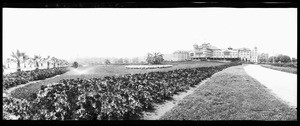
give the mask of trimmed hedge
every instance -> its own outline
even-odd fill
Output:
[[[297,64],[287,63],[262,63],[265,64],[275,66],[284,67],[288,67],[297,68]]]

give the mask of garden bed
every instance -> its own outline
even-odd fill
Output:
[[[74,79],[64,79],[59,81],[58,83],[50,84],[46,86],[42,86],[39,92],[31,97],[28,101],[24,99],[17,99],[9,97],[3,97],[3,111],[19,117],[18,119],[25,120],[82,120],[80,119],[89,120],[122,120],[139,119],[142,117],[143,111],[153,108],[155,103],[161,103],[172,97],[174,95],[187,90],[196,85],[203,80],[209,77],[215,73],[231,66],[240,65],[236,63],[232,63],[230,64],[216,66],[184,69],[180,69],[164,72],[159,71],[139,74],[131,74],[120,76],[106,76],[101,78],[81,79],[80,78]]]
[[[171,65],[131,65],[129,66],[125,66],[125,68],[130,69],[150,69],[165,68],[169,68],[173,66]]]

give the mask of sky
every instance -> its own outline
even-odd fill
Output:
[[[201,44],[205,42],[220,48],[226,48],[230,46],[233,48],[240,48],[244,47],[252,49],[257,46],[259,52],[263,52],[271,54],[284,54],[297,58],[297,8],[155,8],[85,8],[87,9],[79,8],[52,8],[48,9],[42,8],[33,9],[25,8],[3,8],[3,58],[9,58],[12,52],[18,49],[22,52],[26,52],[31,58],[34,55],[41,55],[42,57],[51,56],[64,59],[83,57],[131,57],[144,56],[149,52],[160,52],[164,54],[170,54],[177,50],[192,50],[194,44]]]

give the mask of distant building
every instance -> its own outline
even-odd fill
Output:
[[[183,61],[190,60],[189,52],[187,51],[175,51],[173,54],[173,61]]]
[[[255,48],[252,50],[245,48],[234,49],[231,47],[229,47],[225,49],[220,49],[214,46],[213,46],[209,43],[204,43],[200,46],[196,44],[193,45],[193,50],[191,51],[177,51],[173,53],[173,57],[175,61],[194,60],[201,60],[206,59],[220,60],[224,59],[235,60],[239,59],[243,61],[253,62],[257,62],[258,56],[257,51],[257,47],[253,47]]]

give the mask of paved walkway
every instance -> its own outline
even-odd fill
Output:
[[[272,93],[276,94],[276,96],[277,96],[291,106],[297,108],[297,74],[293,74],[279,71],[262,67],[258,65],[248,65],[244,67],[244,68],[247,73],[269,89],[270,89]]]

